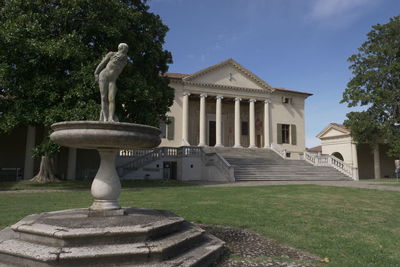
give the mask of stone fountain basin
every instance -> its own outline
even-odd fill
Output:
[[[155,127],[145,125],[129,123],[92,121],[68,121],[56,123],[51,126],[54,131],[50,137],[54,142],[62,146],[87,149],[132,149],[154,147],[158,146],[161,142],[160,135],[161,131]]]

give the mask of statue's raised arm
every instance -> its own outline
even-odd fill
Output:
[[[118,52],[110,52],[105,56],[97,67],[94,73],[95,81],[99,83],[99,87],[101,96],[101,104],[100,121],[116,121],[115,112],[115,97],[117,89],[116,85],[116,81],[122,71],[127,63],[127,53],[129,48],[127,44],[121,43],[118,47]]]

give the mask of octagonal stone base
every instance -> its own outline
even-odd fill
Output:
[[[134,208],[125,208],[123,213],[92,216],[90,209],[77,209],[30,215],[14,225],[0,232],[0,266],[208,266],[215,263],[220,257],[223,251],[224,242],[209,234],[172,213],[164,211]]]

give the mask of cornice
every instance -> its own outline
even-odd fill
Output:
[[[252,88],[240,87],[225,85],[216,84],[202,83],[197,82],[183,81],[183,85],[198,86],[212,88],[225,89],[238,91],[247,92],[251,92],[261,94],[265,93],[270,94],[273,92],[267,89],[258,89]]]

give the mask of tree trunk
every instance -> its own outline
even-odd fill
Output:
[[[58,181],[58,180],[54,174],[54,164],[53,159],[47,156],[42,156],[41,159],[40,169],[38,174],[29,181],[31,181],[41,183],[51,182]]]

